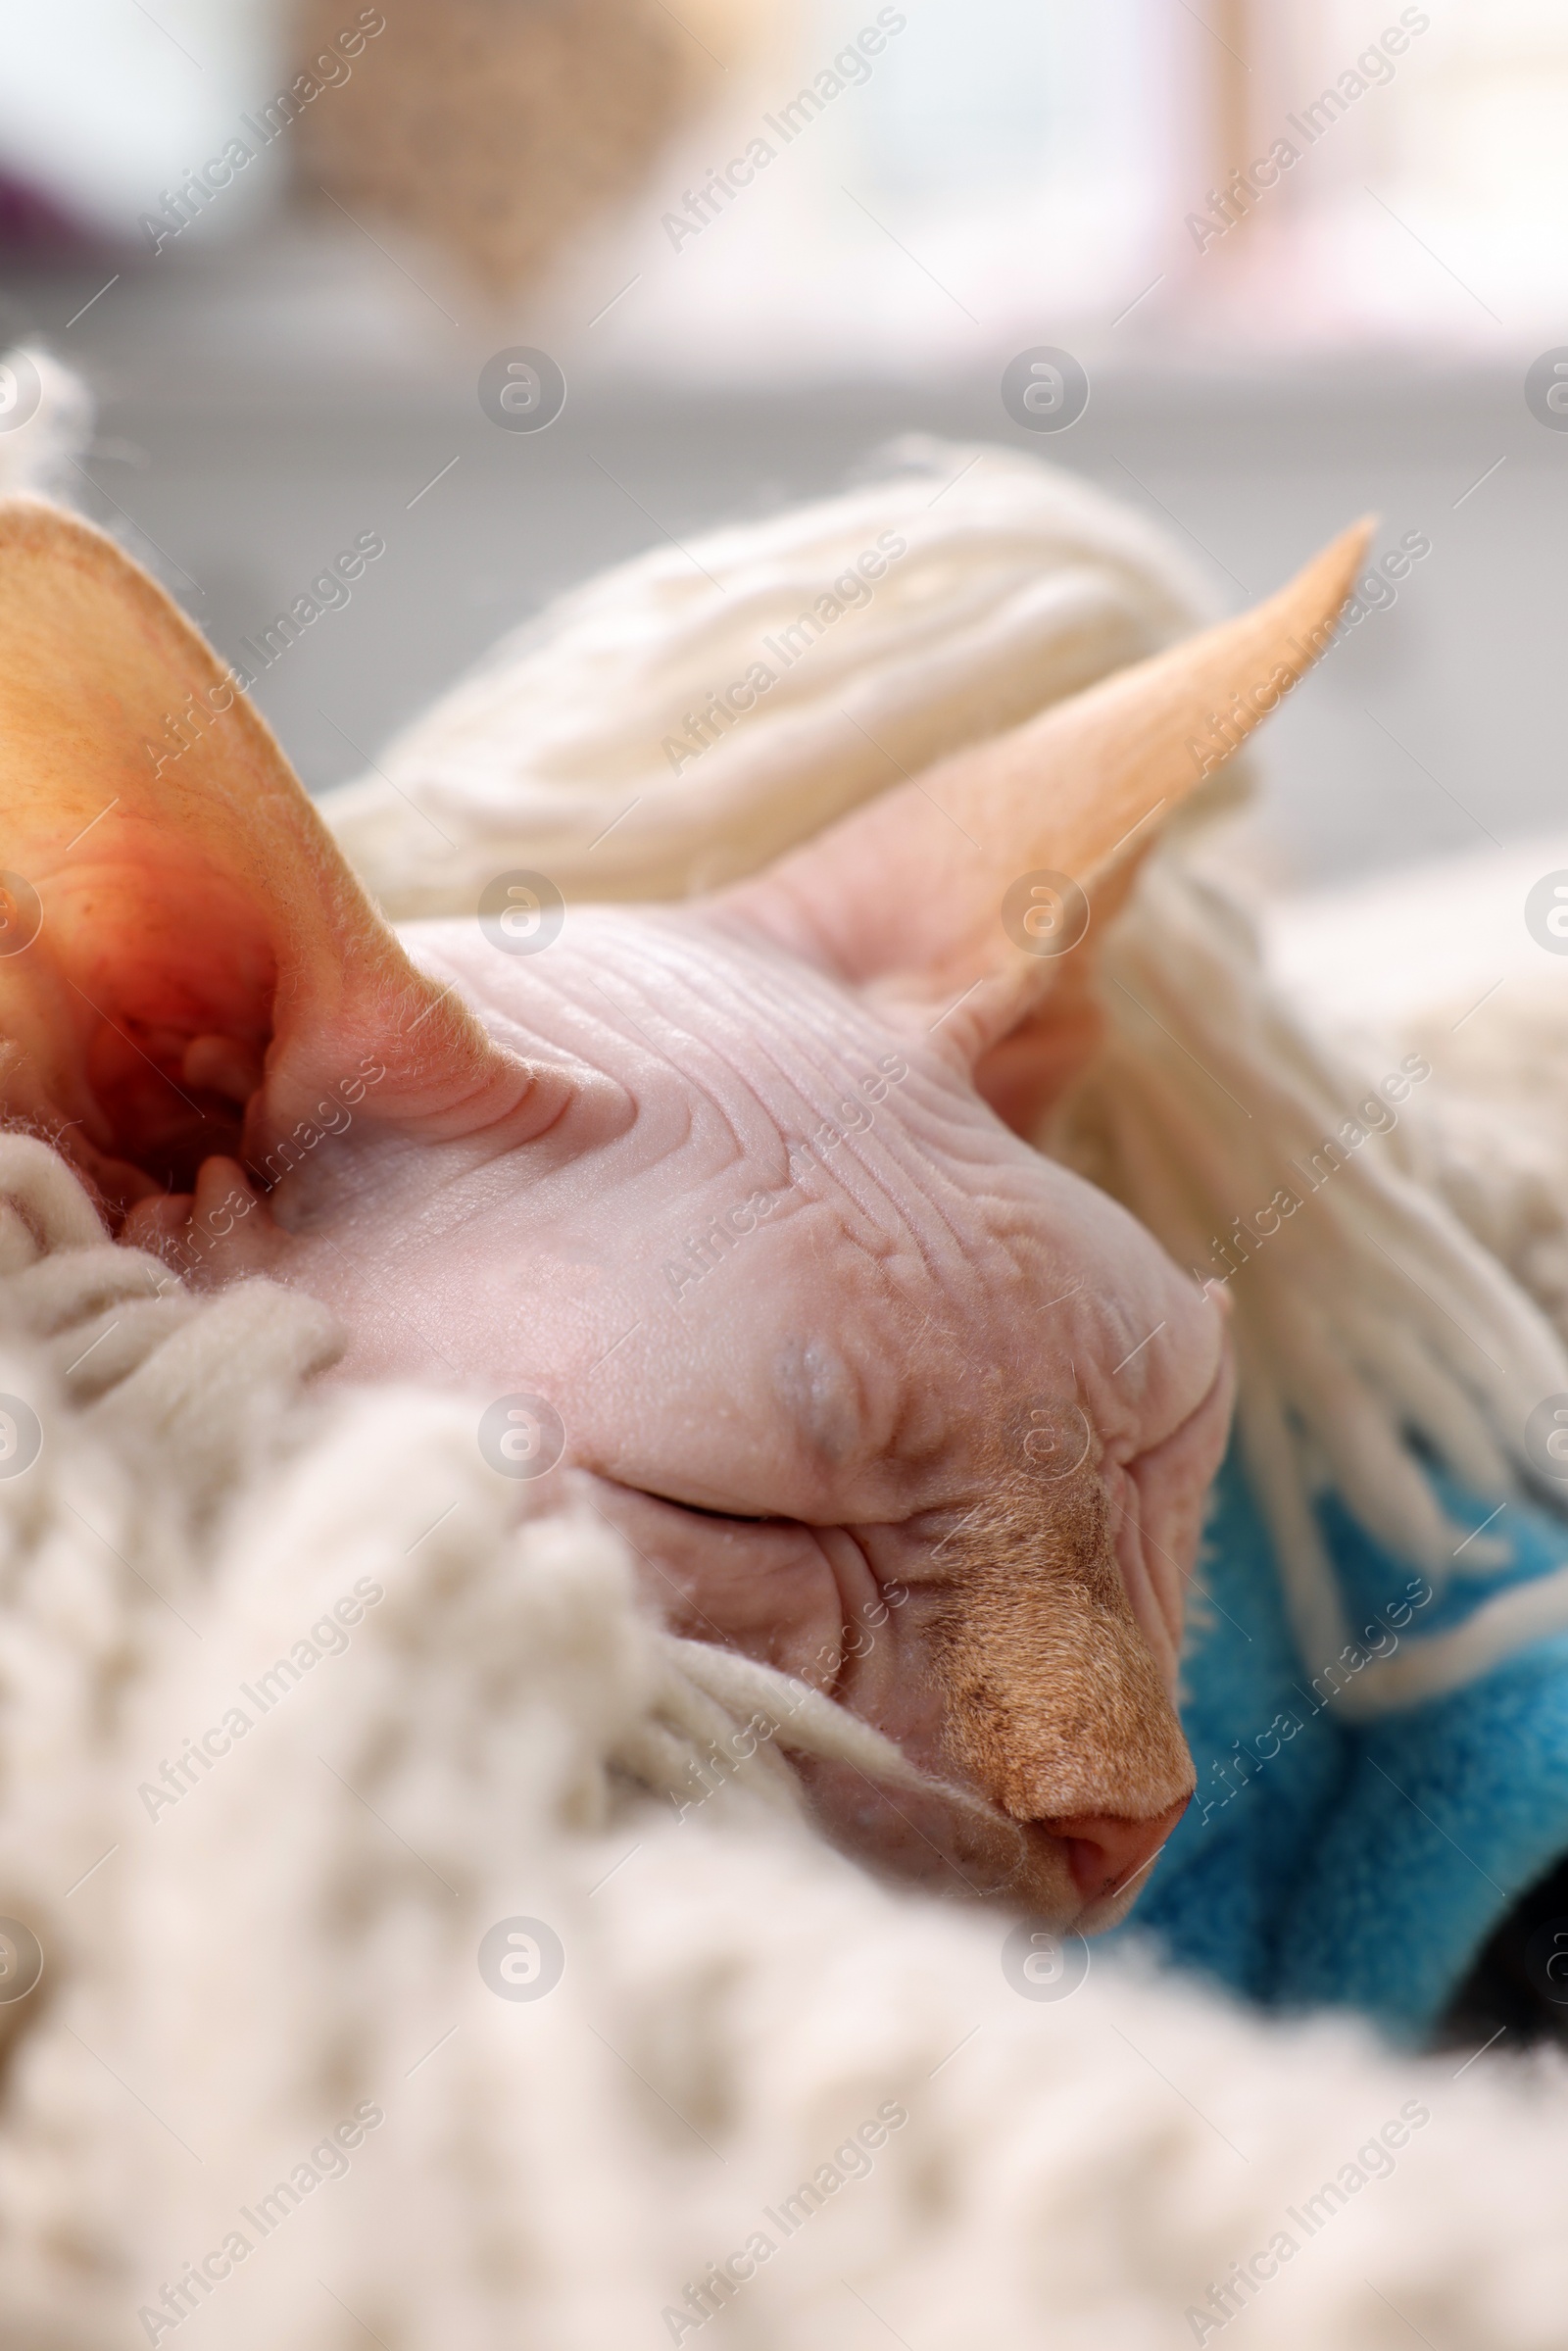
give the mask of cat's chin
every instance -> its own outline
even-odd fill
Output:
[[[1082,1864],[1073,1847],[1082,1840],[1054,1834],[1039,1823],[1017,1823],[990,1807],[965,1801],[959,1792],[886,1786],[854,1765],[820,1756],[793,1758],[817,1825],[837,1847],[879,1878],[947,1898],[992,1904],[1022,1915],[1057,1934],[1099,1935],[1127,1916],[1148,1879],[1147,1867],[1126,1884],[1087,1891],[1081,1881]]]

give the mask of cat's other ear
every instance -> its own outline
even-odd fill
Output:
[[[1372,532],[1369,518],[1345,531],[1275,595],[1255,608],[1119,673],[1004,734],[962,750],[857,810],[709,905],[719,918],[760,930],[924,1030],[939,1030],[1008,1122],[1026,1132],[1092,1052],[1097,1022],[1090,978],[1096,937],[1127,893],[1139,859],[1178,805],[1228,759],[1327,647]]]
[[[116,1202],[188,1185],[203,1157],[232,1151],[255,1166],[336,1090],[358,1088],[367,1117],[438,1138],[499,1128],[524,1143],[562,1115],[567,1080],[498,1047],[452,995],[414,964],[350,869],[243,688],[156,584],[99,530],[41,500],[0,500],[0,1103],[54,1136]]]

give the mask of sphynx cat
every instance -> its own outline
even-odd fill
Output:
[[[1096,1048],[1093,954],[1162,816],[1230,753],[1327,644],[1368,535],[1349,530],[1270,601],[892,789],[739,887],[677,906],[572,907],[544,953],[510,954],[473,919],[388,926],[357,881],[246,695],[157,585],[97,530],[41,501],[0,504],[0,798],[5,823],[0,1035],[7,1117],[60,1143],[122,1242],[199,1263],[206,1283],[264,1273],[326,1301],[347,1333],[338,1378],[420,1377],[489,1399],[536,1394],[560,1416],[562,1461],[536,1487],[590,1500],[632,1543],[650,1599],[673,1628],[801,1675],[992,1810],[884,1789],[846,1764],[808,1766],[814,1803],[841,1842],[901,1875],[994,1889],[1063,1928],[1102,1929],[1125,1911],[1195,1785],[1173,1699],[1184,1592],[1231,1412],[1232,1375],[1222,1315],[1121,1207],[1023,1141]]]

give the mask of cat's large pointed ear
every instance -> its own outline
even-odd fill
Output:
[[[711,904],[722,917],[754,925],[849,982],[941,1028],[981,1075],[1015,1055],[1004,1087],[1020,1125],[1073,1066],[1094,931],[1112,912],[1158,826],[1286,695],[1328,644],[1372,532],[1369,519],[1348,529],[1268,601],[939,763],[851,814]]]
[[[59,509],[28,498],[0,501],[0,1102],[8,1114],[42,1125],[120,1200],[188,1183],[201,1159],[218,1151],[262,1155],[330,1090],[373,1082],[372,1117],[441,1137],[507,1125],[523,1142],[560,1114],[564,1080],[496,1047],[453,996],[416,969],[343,859],[247,695],[155,583],[102,533]]]

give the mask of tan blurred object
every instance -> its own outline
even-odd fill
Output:
[[[492,294],[509,293],[540,275],[566,240],[597,213],[637,190],[662,147],[721,84],[733,40],[724,0],[692,0],[678,21],[656,0],[381,0],[385,27],[358,53],[351,75],[300,119],[296,131],[300,176],[357,209],[366,206],[446,246]],[[328,47],[355,15],[344,0],[301,0],[296,19],[298,71]]]

